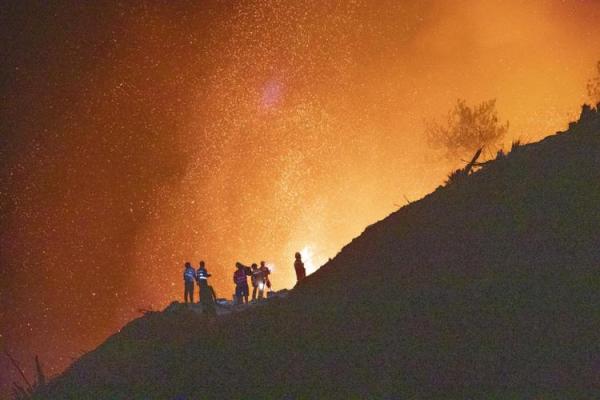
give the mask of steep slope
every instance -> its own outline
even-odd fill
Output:
[[[130,323],[93,352],[85,355],[37,396],[41,398],[105,399],[161,398],[462,398],[485,393],[487,398],[593,398],[600,390],[600,113],[585,107],[579,122],[571,124],[568,131],[513,150],[462,181],[455,182],[403,208],[370,227],[285,299],[277,299],[264,306],[210,320],[186,310],[152,313]]]

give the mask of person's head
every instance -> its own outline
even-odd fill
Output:
[[[205,267],[205,263],[202,259],[199,264],[201,268],[204,268]]]
[[[265,261],[261,261],[260,264],[261,267],[265,267]]]
[[[187,268],[191,268],[191,263],[190,262],[186,262],[185,265],[186,270]]]
[[[251,266],[252,269],[255,270],[258,268],[257,264],[255,263],[254,262]]]
[[[300,252],[296,252],[295,255],[296,260],[301,260],[301,256]]]
[[[242,269],[243,267],[243,266],[240,262],[236,262],[236,268],[238,269]]]

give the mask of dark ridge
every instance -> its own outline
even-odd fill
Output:
[[[210,320],[178,306],[137,318],[38,392],[36,398],[69,399],[324,398],[600,398],[600,119],[598,108],[583,107],[580,119],[564,131],[533,144],[519,145],[462,180],[450,183],[371,226],[341,250],[339,254],[292,291],[288,298],[271,300],[267,305]]]

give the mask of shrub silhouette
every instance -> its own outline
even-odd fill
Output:
[[[596,104],[600,103],[600,61],[598,61],[597,66],[596,76],[590,79],[587,84],[587,92],[588,96],[592,102],[592,104]]]
[[[458,99],[453,109],[449,111],[445,122],[441,123],[435,120],[426,121],[426,131],[427,139],[432,147],[444,150],[446,158],[450,160],[456,160],[457,158],[469,156],[479,148],[496,145],[505,135],[510,123],[500,124],[495,106],[496,99],[485,101],[472,107],[468,106],[464,100]]]

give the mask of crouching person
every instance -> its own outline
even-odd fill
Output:
[[[200,261],[199,269],[197,270],[196,277],[198,283],[199,289],[199,301],[202,306],[202,312],[211,315],[216,315],[216,310],[215,305],[216,297],[214,291],[212,287],[208,285],[208,277],[212,276],[206,270],[204,261]]]
[[[206,287],[201,290],[200,295],[200,302],[202,306],[202,312],[209,315],[216,316],[216,306],[215,308],[216,300],[216,295],[212,286],[207,285]]]

